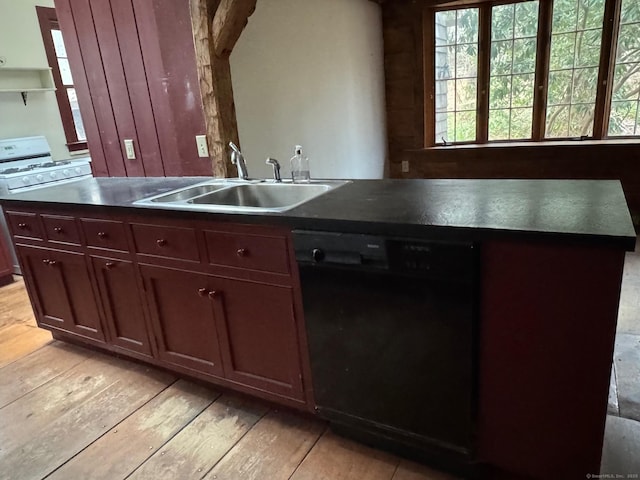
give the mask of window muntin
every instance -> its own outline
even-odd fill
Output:
[[[489,88],[489,140],[531,139],[532,132],[538,21],[538,0],[512,4],[507,4],[492,7],[491,29],[491,50]]]
[[[476,134],[478,41],[479,20],[477,7],[437,12],[435,18],[435,135],[436,143],[476,141]]]
[[[640,95],[640,2],[636,0],[623,0],[621,7],[621,16],[613,81],[611,109],[608,134],[613,137],[622,136],[631,136],[640,135],[639,113]]]
[[[545,138],[592,137],[593,133],[604,10],[605,0],[555,0],[554,4],[548,82],[546,128]]]

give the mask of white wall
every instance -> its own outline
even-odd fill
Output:
[[[55,160],[70,158],[54,91],[50,92],[33,92],[28,94],[28,104],[24,106],[20,93],[0,93],[0,139],[36,135],[45,135],[52,149],[52,155]],[[0,0],[0,56],[7,58],[6,67],[47,68],[48,64],[37,17],[35,5],[53,7],[53,0]]]
[[[317,178],[382,178],[386,149],[381,11],[379,5],[369,0],[259,0],[256,8],[231,55],[231,67],[241,146],[252,177],[271,177],[271,168],[263,163],[268,156],[276,157],[283,167],[283,176],[290,174],[289,162],[295,144],[301,144],[311,161],[311,176]]]

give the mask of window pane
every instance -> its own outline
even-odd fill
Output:
[[[489,140],[527,139],[531,137],[533,120],[532,113],[534,90],[534,77],[537,48],[538,12],[539,1],[528,1],[523,3],[502,5],[493,7],[491,23],[492,34],[490,68],[489,117]]]
[[[602,29],[605,0],[555,0],[554,5],[550,55],[550,67],[548,77],[546,138],[554,138],[592,136],[602,33]]]
[[[511,107],[532,107],[534,98],[534,74],[525,74],[523,75],[514,75],[512,78],[512,98]]]
[[[456,135],[455,140],[456,142],[473,141],[476,139],[476,110],[472,111],[456,112]]]
[[[467,110],[475,110],[476,108],[477,94],[476,79],[463,79],[456,81],[456,88],[455,109],[456,111]]]
[[[77,135],[78,141],[86,141],[86,136],[81,115],[80,112],[76,92],[74,88],[68,88],[67,93],[71,107],[74,124]]]
[[[574,137],[591,136],[593,133],[593,124],[595,104],[575,104],[570,106],[569,121],[569,136]]]
[[[492,40],[497,40],[512,39],[514,35],[514,24],[515,16],[514,4],[497,6],[492,9]]]
[[[498,110],[490,110],[489,115],[489,140],[501,140],[509,138],[510,114],[508,109],[502,109]]]
[[[63,40],[62,35],[60,30],[52,29],[51,32],[52,37],[55,51],[57,57],[67,57],[66,49]]]
[[[559,106],[551,106],[547,108],[546,133],[547,137],[569,137],[569,112],[570,108],[569,105],[561,105]]]
[[[513,43],[513,73],[531,73],[535,72],[535,63],[536,57],[535,46],[536,42],[530,38],[525,39],[515,39]],[[533,51],[532,48],[532,42],[533,44]]]
[[[478,9],[461,9],[457,11],[457,23],[456,34],[457,44],[470,43],[477,44],[478,40],[479,21],[478,20]]]
[[[627,136],[634,135],[636,130],[636,122],[638,102],[632,101],[612,101],[611,115],[609,131],[609,135],[614,136]]]
[[[549,86],[547,103],[549,106],[558,105],[569,104],[571,99],[573,72],[572,70],[561,70],[559,71],[551,71],[549,74]]]
[[[478,51],[477,44],[467,44],[463,45],[456,46],[456,72],[455,74],[456,78],[473,78],[477,77]]]
[[[510,106],[511,94],[511,78],[510,74],[505,76],[499,76],[491,77],[490,84],[490,94],[489,105],[490,109],[507,108]]]
[[[478,8],[468,8],[439,12],[435,16],[435,35],[436,39],[435,56],[435,73],[436,83],[435,108],[436,112],[435,137],[437,143],[447,142],[474,141],[476,137],[477,73],[478,59]]]
[[[513,108],[511,115],[511,130],[509,138],[513,140],[520,139],[526,139],[531,138],[532,132],[532,124],[533,108]]]
[[[515,4],[515,38],[535,37],[537,34],[537,23],[530,20],[536,18],[537,20],[538,12],[538,2],[525,2]]]
[[[623,136],[640,135],[640,130],[638,126],[638,104],[640,100],[640,6],[638,0],[623,0],[621,10],[621,24],[618,39],[618,43],[612,90],[612,101],[609,125],[609,136]]]
[[[551,71],[563,69],[569,69],[573,68],[575,55],[576,37],[576,33],[568,33],[566,34],[552,35],[550,65],[550,69]]]
[[[73,81],[70,69],[68,60],[65,58],[58,58],[58,64],[60,72],[63,85],[73,85]]]
[[[491,75],[498,75],[509,74],[512,72],[513,60],[513,41],[511,40],[504,41],[492,42],[491,47]]]

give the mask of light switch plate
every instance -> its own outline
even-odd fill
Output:
[[[402,163],[402,173],[408,173],[409,171],[409,161],[407,160],[403,160]]]
[[[133,139],[124,139],[124,142],[126,154],[127,159],[134,159],[136,158],[135,153]]]
[[[195,138],[199,157],[209,157],[209,153],[208,148],[206,135],[196,135]]]

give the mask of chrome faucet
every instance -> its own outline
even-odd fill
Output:
[[[240,150],[233,142],[229,142],[229,146],[230,146],[232,150],[231,155],[231,162],[237,167],[238,175],[238,179],[248,180],[248,172],[245,160],[243,155]]]
[[[281,183],[282,181],[280,171],[280,165],[278,161],[276,159],[272,158],[267,158],[266,160],[266,164],[271,165],[273,168],[273,173],[275,182]]]

